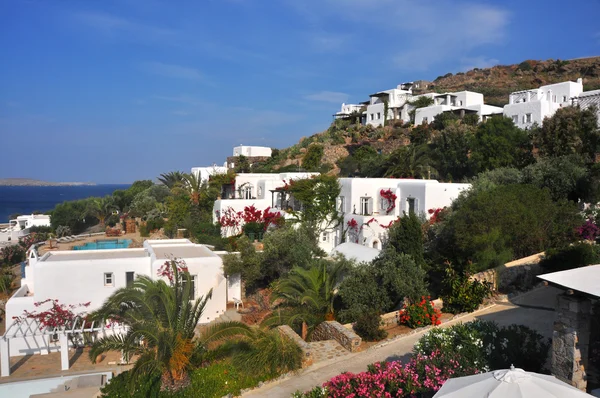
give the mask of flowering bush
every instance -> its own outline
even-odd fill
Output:
[[[448,262],[446,270],[446,275],[442,283],[441,297],[444,304],[443,311],[449,313],[456,314],[464,312],[471,312],[477,309],[483,303],[484,299],[490,296],[492,292],[491,283],[475,280],[471,280],[470,275],[471,264],[462,270],[455,270]]]
[[[40,312],[35,311],[29,312],[26,309],[21,317],[12,317],[17,322],[23,322],[26,318],[37,320],[41,327],[48,328],[61,328],[72,322],[75,318],[84,316],[85,311],[74,312],[77,308],[86,308],[91,304],[89,302],[71,305],[61,304],[55,299],[46,299],[48,300],[34,303],[35,307],[43,306],[47,303],[51,303],[51,307],[47,310]]]
[[[447,214],[446,210],[446,206],[442,208],[430,209],[428,211],[429,216],[430,214],[429,222],[431,225],[436,224],[444,220],[445,215]]]
[[[436,328],[431,330],[426,334],[415,344],[414,355],[424,355],[436,351],[449,355],[455,355],[459,363],[458,367],[461,372],[469,371],[473,367],[482,372],[492,369],[508,368],[511,364],[529,371],[542,372],[549,352],[549,342],[538,333],[527,327],[520,325],[511,325],[507,327],[499,327],[496,323],[489,321],[476,320],[468,323],[458,324],[448,328]]]
[[[437,325],[441,324],[440,317],[441,319],[441,312],[433,307],[433,303],[428,295],[427,299],[423,296],[420,302],[416,303],[411,303],[399,312],[399,323],[407,326],[411,328],[416,328],[431,325]]]
[[[25,250],[19,245],[9,245],[11,246],[6,246],[0,250],[0,265],[13,265],[24,260],[25,258]]]
[[[27,249],[33,245],[48,240],[48,233],[40,232],[41,233],[33,232],[26,236],[19,238],[19,245],[25,249]]]
[[[174,259],[166,262],[158,269],[157,274],[160,277],[166,277],[172,285],[174,282],[175,277],[174,272],[172,265],[174,263],[176,267],[178,273],[184,272],[188,272],[188,267],[183,259]]]
[[[253,205],[249,206],[246,206],[243,211],[234,212],[233,208],[229,207],[220,214],[217,215],[219,225],[223,228],[229,228],[231,233],[226,233],[229,235],[237,235],[241,233],[243,229],[242,226],[249,225],[260,230],[265,231],[272,225],[279,226],[284,222],[284,219],[280,212],[273,212],[270,207],[267,208],[262,212]]]
[[[367,371],[356,374],[352,373],[344,373],[333,378],[322,386],[303,394],[296,393],[294,397],[330,397],[335,398],[358,397],[412,397],[418,394],[437,392],[448,378],[472,374],[478,372],[473,368],[469,368],[465,371],[461,371],[456,360],[452,355],[444,354],[438,351],[434,351],[428,355],[417,354],[407,363],[403,365],[400,361],[384,362],[376,363],[369,366]]]
[[[591,219],[587,219],[585,223],[581,226],[577,228],[577,232],[581,238],[592,241],[596,240],[600,234],[600,229]]]

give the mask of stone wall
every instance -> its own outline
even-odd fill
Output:
[[[325,321],[316,327],[312,335],[312,341],[331,340],[335,340],[342,346],[351,352],[355,352],[360,349],[361,339],[355,332],[346,328],[337,321]]]
[[[305,341],[287,325],[283,325],[278,327],[279,332],[288,337],[300,346],[303,354],[302,361],[302,368],[308,367],[313,364],[314,360],[314,356],[311,348],[309,344]]]
[[[589,348],[591,327],[592,307],[590,299],[574,295],[565,294],[557,295],[557,306],[556,319],[554,325],[552,345],[552,374],[561,380],[583,391],[587,389],[587,373],[589,361]]]
[[[502,266],[487,270],[473,275],[471,279],[490,282],[495,290],[505,293],[510,293],[516,291],[528,290],[539,282],[536,277],[544,272],[538,264],[543,257],[544,253],[538,253],[524,258],[507,263]]]

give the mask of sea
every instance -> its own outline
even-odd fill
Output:
[[[32,214],[35,210],[44,213],[51,210],[59,203],[91,197],[102,197],[111,194],[116,190],[121,189],[127,189],[131,184],[100,184],[102,185],[84,186],[0,186],[0,223],[4,223],[8,222],[9,216],[16,213],[23,214]]]

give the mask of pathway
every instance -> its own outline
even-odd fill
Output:
[[[426,331],[422,331],[372,348],[363,352],[348,354],[343,357],[321,362],[301,371],[295,376],[276,383],[269,383],[260,388],[251,391],[243,395],[243,397],[288,397],[296,391],[306,391],[324,383],[331,378],[346,371],[355,372],[361,372],[366,370],[368,365],[375,362],[387,360],[405,360],[409,357],[414,345]],[[444,324],[444,327],[461,322],[465,322],[477,319],[496,321],[501,325],[520,324],[534,328],[547,337],[551,337],[554,318],[553,307],[560,290],[550,287],[542,287],[529,292],[510,302],[500,303]]]

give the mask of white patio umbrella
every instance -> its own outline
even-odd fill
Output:
[[[463,377],[448,380],[436,394],[434,398],[534,398],[590,398],[590,395],[557,379],[553,376],[529,372],[511,366],[511,369],[500,370]]]

